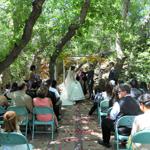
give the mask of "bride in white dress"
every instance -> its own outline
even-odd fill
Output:
[[[60,100],[62,100],[62,104],[63,106],[70,105],[72,105],[76,103],[74,102],[85,99],[85,97],[83,93],[83,92],[80,82],[77,81],[75,77],[75,67],[73,66],[72,65],[69,69],[67,76],[64,83],[62,84],[60,88],[62,89],[61,95],[60,96]]]

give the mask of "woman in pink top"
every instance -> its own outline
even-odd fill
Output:
[[[34,106],[47,107],[53,108],[53,105],[51,99],[46,97],[48,90],[49,89],[45,86],[41,86],[37,91],[37,97],[33,99],[33,104]],[[53,116],[52,114],[40,114],[36,116],[37,120],[42,121],[48,121],[52,120]],[[57,126],[58,126],[58,122],[56,116],[54,116],[55,121],[56,125]]]

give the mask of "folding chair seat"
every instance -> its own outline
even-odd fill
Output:
[[[3,150],[3,147],[7,149],[9,146],[9,149],[22,150],[32,150],[33,148],[34,147],[30,144],[28,142],[25,136],[19,133],[15,132],[0,132],[0,144],[2,147]]]
[[[54,117],[54,113],[53,108],[45,107],[37,107],[37,106],[33,108],[33,114],[32,129],[32,139],[34,139],[34,134],[37,133],[51,133],[51,138],[53,141],[54,133],[55,124]],[[44,115],[46,114],[52,114],[53,118],[52,116],[52,120],[48,121],[41,121],[37,120],[36,115]],[[45,126],[50,125],[51,127],[51,131],[46,131],[48,132],[44,131],[37,131],[35,130],[35,126],[39,126],[37,125],[43,125]]]
[[[150,146],[150,130],[145,129],[145,130],[140,131],[134,134],[131,139],[131,142],[128,149],[131,150],[133,149],[132,146],[133,143],[137,144],[135,143],[142,144],[149,144]]]
[[[22,120],[18,123],[20,124],[18,125],[25,126],[25,135],[27,138],[27,133],[29,120],[28,115],[29,115],[27,110],[26,107],[22,106],[11,106],[6,109],[9,111],[15,111],[17,115],[17,117],[18,117]]]
[[[121,117],[121,118],[117,120],[115,128],[115,141],[117,149],[118,150],[120,150],[119,146],[120,142],[125,140],[126,142],[128,139],[129,135],[125,134],[120,134],[119,130],[119,126],[120,127],[131,129],[132,127],[133,122],[135,118],[135,116],[125,116]]]

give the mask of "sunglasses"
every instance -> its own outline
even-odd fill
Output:
[[[150,100],[144,102],[143,101],[139,101],[140,104],[145,104],[149,102],[150,102]]]

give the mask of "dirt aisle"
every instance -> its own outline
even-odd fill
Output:
[[[107,149],[103,147],[98,144],[97,143],[97,139],[102,136],[101,135],[101,131],[98,127],[97,118],[94,114],[91,118],[87,115],[89,110],[91,106],[91,101],[90,103],[88,99],[83,102],[81,102],[73,106],[63,107],[62,112],[62,119],[59,124],[60,126],[57,133],[55,135],[54,141],[50,141],[50,136],[46,135],[46,136],[41,134],[34,140],[33,145],[35,145],[35,149],[42,150],[103,150]]]

